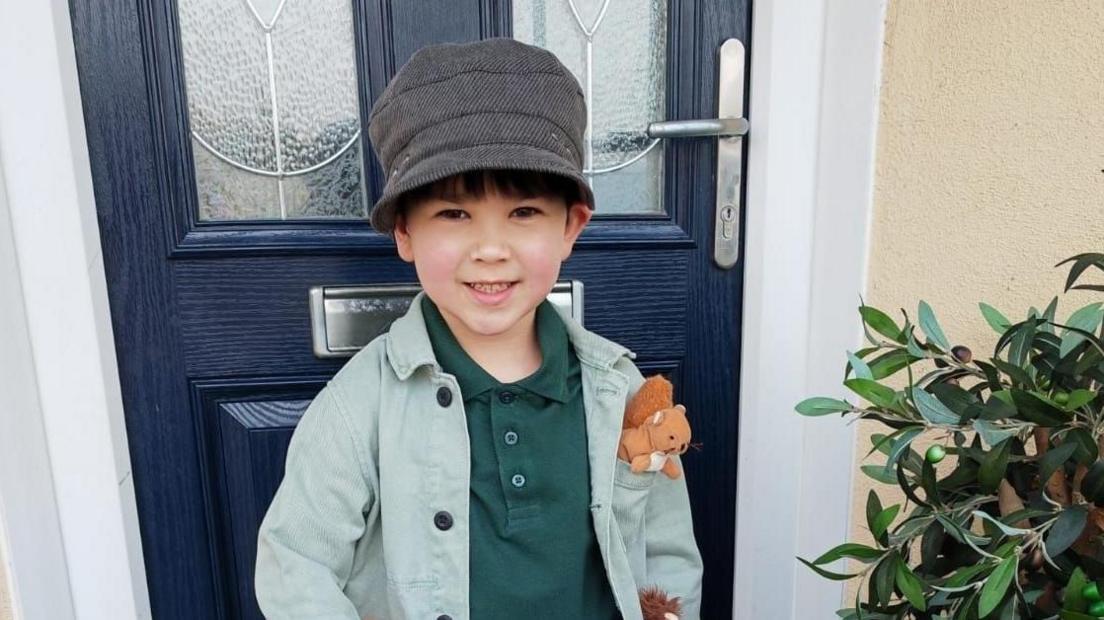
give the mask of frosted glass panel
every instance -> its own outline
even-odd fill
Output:
[[[575,74],[586,94],[589,115],[585,170],[595,193],[598,213],[662,213],[663,161],[663,143],[646,137],[645,130],[649,122],[665,120],[667,7],[665,0],[639,0],[612,2],[608,0],[515,0],[513,4],[514,38],[551,50]]]
[[[361,219],[367,215],[359,143],[360,135],[351,0],[178,0],[186,88],[201,220],[234,220],[332,217]]]

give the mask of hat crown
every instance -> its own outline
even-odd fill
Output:
[[[526,44],[511,38],[496,38],[466,43],[446,43],[427,46],[417,50],[396,74],[379,98],[369,117],[373,118],[397,98],[412,89],[470,73],[513,74],[545,73],[569,78],[579,96],[583,96],[582,89],[571,73],[554,54],[542,48]]]
[[[582,174],[587,113],[583,92],[576,78],[551,52],[507,37],[464,43],[449,43],[427,46],[417,51],[392,79],[377,100],[370,115],[368,134],[386,176],[386,186],[371,215],[376,230],[390,231],[397,197],[413,188],[463,171],[502,168],[534,170],[570,177],[579,184],[589,206],[593,207],[593,196]]]

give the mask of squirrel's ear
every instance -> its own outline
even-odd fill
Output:
[[[687,411],[685,406],[681,404],[678,404],[674,407],[680,410],[685,414]]]
[[[653,425],[659,425],[663,420],[665,416],[664,411],[660,410],[653,415],[649,421]]]

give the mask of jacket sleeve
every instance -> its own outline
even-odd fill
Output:
[[[664,475],[657,475],[648,497],[645,515],[645,549],[648,580],[663,589],[669,596],[681,598],[682,620],[697,620],[700,616],[703,563],[694,535],[691,511],[686,484],[686,474],[679,457],[674,457],[684,474],[673,480]],[[625,372],[630,382],[628,399],[632,398],[645,380],[634,364],[625,359]]]
[[[359,620],[356,608],[342,591],[350,575],[356,542],[365,534],[365,517],[374,496],[364,472],[347,415],[332,387],[327,385],[311,403],[294,432],[288,449],[284,477],[259,529],[255,582],[257,600],[265,617],[270,620],[291,619]]]

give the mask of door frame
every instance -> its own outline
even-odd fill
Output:
[[[744,307],[738,471],[734,617],[813,618],[841,603],[843,585],[818,578],[795,562],[794,555],[816,555],[847,537],[850,517],[854,432],[851,426],[796,416],[792,405],[809,395],[840,392],[838,369],[843,349],[855,347],[862,335],[853,309],[865,288],[873,191],[875,143],[886,0],[836,4],[826,0],[756,0],[752,13]],[[0,420],[0,546],[6,554],[7,583],[17,617],[90,618],[150,617],[102,258],[67,1],[16,4],[0,29],[0,84],[22,96],[0,99],[0,234],[0,245],[15,249],[0,256],[0,329],[18,345],[0,352],[0,411],[18,413]],[[3,455],[23,455],[18,469],[6,465]],[[778,459],[785,445],[799,448]]]

